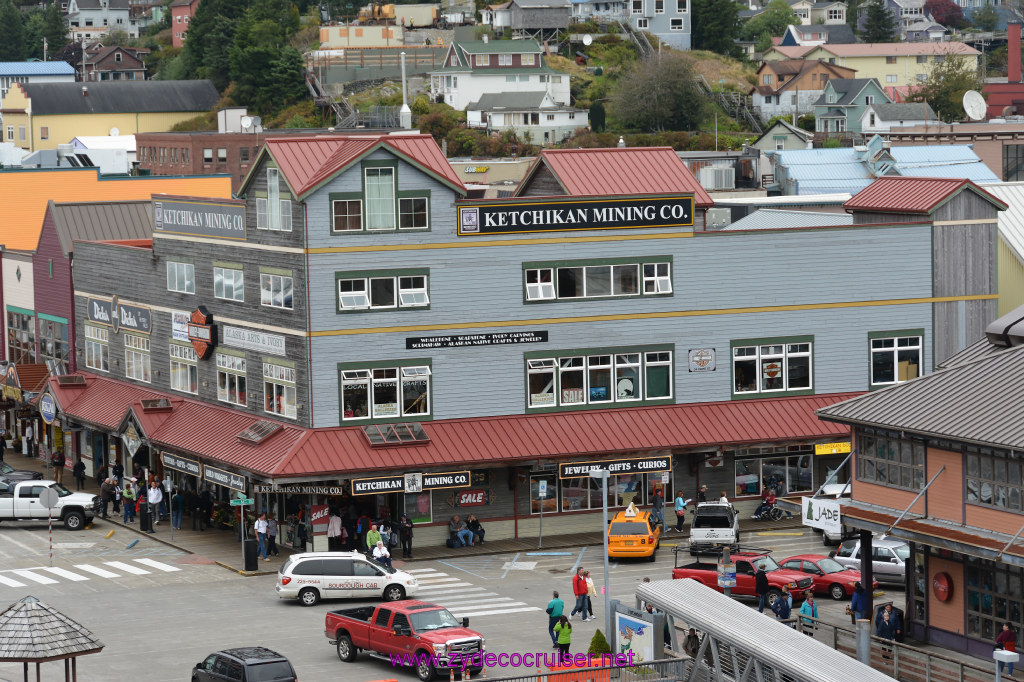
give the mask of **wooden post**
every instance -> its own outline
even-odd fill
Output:
[[[65,657],[64,661],[65,675],[65,682],[69,682],[70,674],[70,668],[69,659]]]
[[[72,657],[72,682],[77,682],[77,657]]]

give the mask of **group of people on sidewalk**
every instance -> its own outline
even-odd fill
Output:
[[[449,540],[447,544],[450,548],[454,548],[468,546],[473,546],[478,541],[481,546],[484,542],[485,531],[480,522],[473,514],[469,514],[464,521],[460,519],[459,515],[452,516],[449,523]]]
[[[264,561],[270,561],[270,554],[276,557],[281,555],[276,543],[278,532],[278,524],[273,514],[268,514],[264,512],[257,517],[253,528],[257,538],[257,555],[262,557]]]

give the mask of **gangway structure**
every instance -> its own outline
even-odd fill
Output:
[[[694,580],[666,580],[640,584],[636,591],[636,597],[673,617],[676,623],[683,623],[703,633],[699,649],[684,679],[690,682],[892,682],[893,678],[858,661],[810,637]]]

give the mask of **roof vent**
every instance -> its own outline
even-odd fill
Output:
[[[161,398],[157,399],[146,399],[140,401],[144,413],[171,411],[172,405],[169,399],[165,398]]]
[[[88,87],[84,85],[83,85],[81,89],[83,97],[88,97]]]
[[[86,381],[84,377],[80,375],[61,375],[56,377],[57,384],[62,387],[86,387]]]
[[[258,445],[264,440],[283,428],[280,423],[264,420],[260,420],[255,422],[237,435],[238,440],[254,445]]]
[[[423,443],[429,442],[429,437],[420,423],[408,423],[386,424],[364,426],[363,430],[371,446],[399,445]]]

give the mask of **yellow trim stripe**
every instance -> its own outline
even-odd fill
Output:
[[[963,220],[941,220],[933,221],[933,225],[937,226],[958,225],[998,224],[998,219],[965,219]]]
[[[439,249],[469,247],[510,246],[597,242],[624,241],[659,239],[689,238],[694,236],[694,232],[675,232],[671,233],[637,234],[579,237],[558,237],[546,238],[482,241],[467,241],[440,243],[414,244],[399,244],[341,247],[320,247],[307,249],[308,254],[320,254],[393,251],[417,251],[431,249]]]
[[[600,315],[585,317],[548,318],[478,322],[435,325],[419,325],[314,331],[308,332],[311,337],[445,330],[506,327],[570,323],[694,317],[714,315],[745,314],[810,310],[819,310],[951,302],[962,301],[995,300],[999,295],[977,295],[839,302],[835,303],[801,304],[739,308],[675,311],[633,314]]]

